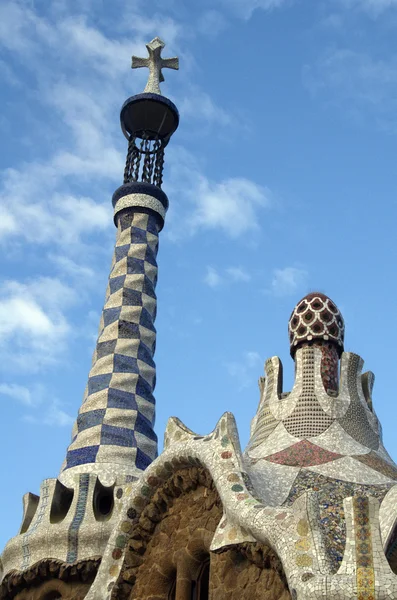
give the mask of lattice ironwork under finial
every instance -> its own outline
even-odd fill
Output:
[[[162,140],[157,137],[153,139],[148,138],[144,133],[140,139],[134,136],[130,136],[126,164],[124,174],[124,184],[132,182],[141,182],[150,183],[161,188],[163,176],[164,154],[165,145]]]
[[[147,58],[141,58],[136,56],[132,56],[132,68],[148,67],[149,71],[149,76],[148,81],[144,90],[144,93],[150,93],[161,94],[159,83],[164,81],[164,77],[162,73],[162,68],[170,68],[175,70],[179,70],[179,59],[176,57],[163,59],[161,56],[161,50],[165,47],[165,43],[158,37],[155,37],[150,43],[146,44],[149,55]]]
[[[163,81],[162,68],[179,69],[179,61],[177,57],[164,59],[161,56],[161,52],[165,45],[161,39],[156,37],[146,46],[150,56],[146,58],[132,57],[132,68],[146,67],[150,70],[147,84],[143,93],[131,97],[124,104],[121,111],[121,124],[124,134],[128,140],[128,150],[124,175],[124,184],[131,184],[135,182],[151,184],[161,189],[163,175],[164,155],[164,150],[171,136],[177,128],[179,123],[179,114],[175,105],[167,98],[161,95],[159,83]]]

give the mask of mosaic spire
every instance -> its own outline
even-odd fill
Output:
[[[162,80],[161,67],[178,68],[178,59],[162,59],[160,53],[165,44],[156,37],[148,46],[149,59],[133,58],[133,67],[147,66],[150,72],[148,85],[144,93],[133,96],[124,103],[121,112],[121,127],[128,141],[128,149],[123,185],[113,194],[114,221],[117,228],[116,242],[104,306],[100,322],[99,333],[82,405],[73,429],[72,440],[59,478],[66,485],[72,481],[75,473],[96,473],[104,486],[131,481],[150,464],[157,455],[157,438],[154,432],[155,408],[154,391],[156,375],[154,356],[156,337],[155,328],[158,236],[163,226],[168,204],[167,195],[161,190],[165,147],[179,123],[178,111],[172,102],[160,94],[158,82]]]

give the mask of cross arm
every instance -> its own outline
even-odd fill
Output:
[[[147,58],[141,58],[136,56],[132,56],[132,62],[131,66],[132,68],[149,67],[149,59]]]
[[[161,64],[162,68],[170,68],[176,70],[180,69],[179,68],[179,59],[176,57],[171,58],[161,59]]]

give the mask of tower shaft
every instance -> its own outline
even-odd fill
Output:
[[[82,405],[73,429],[72,441],[68,449],[62,477],[63,482],[71,473],[86,471],[97,473],[103,482],[112,483],[116,475],[118,481],[132,479],[149,465],[157,454],[157,438],[153,430],[155,411],[153,392],[155,384],[155,364],[153,358],[156,334],[154,323],[156,315],[156,298],[158,234],[160,227],[159,217],[152,211],[141,212],[130,207],[117,215],[117,237],[104,307],[100,323],[99,333]]]

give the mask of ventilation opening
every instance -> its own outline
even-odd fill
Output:
[[[102,485],[98,478],[97,480],[94,491],[93,500],[93,507],[94,513],[96,520],[101,521],[105,520],[110,519],[113,511],[114,503],[114,485],[110,487],[106,487]]]
[[[28,529],[32,521],[37,509],[39,502],[39,496],[31,493],[26,493],[23,498],[24,512],[21,528],[19,533],[21,534],[25,533]]]
[[[54,524],[59,523],[64,520],[68,513],[73,499],[74,494],[74,490],[66,487],[58,480],[57,480],[55,488],[51,507],[50,516],[50,523]]]

